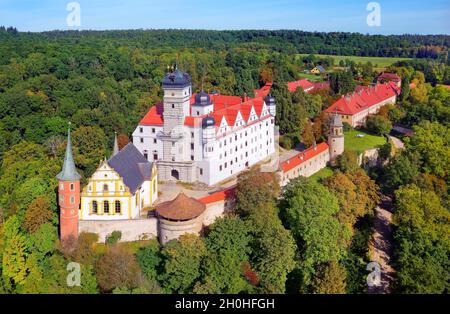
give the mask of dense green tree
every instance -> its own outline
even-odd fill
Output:
[[[148,246],[143,247],[137,252],[136,257],[141,269],[143,274],[148,278],[153,280],[157,278],[158,273],[160,272],[160,268],[162,260],[162,257],[160,251],[159,244],[157,241],[153,241]]]
[[[394,217],[394,221],[397,226],[394,236],[396,245],[395,256],[397,291],[405,293],[442,293],[449,288],[448,281],[450,277],[448,256],[450,252],[450,215],[447,209],[442,206],[439,197],[433,192],[421,189],[414,185],[399,188],[396,192],[396,209]]]
[[[317,268],[320,264],[335,261],[339,261],[345,254],[350,235],[344,224],[340,223],[335,216],[339,210],[338,200],[325,187],[314,181],[308,179],[298,178],[290,182],[285,189],[281,206],[286,225],[292,232],[297,243],[300,253],[299,263],[300,279],[298,286],[299,291],[309,291],[312,278],[316,277]]]
[[[248,291],[248,284],[241,270],[242,264],[247,261],[250,250],[249,244],[251,240],[249,226],[243,221],[236,217],[219,218],[214,224],[205,239],[207,251],[207,255],[204,261],[202,275],[203,280],[196,285],[194,292],[201,293],[236,293]]]
[[[426,172],[432,173],[444,178],[448,178],[450,163],[450,150],[447,148],[450,146],[449,129],[447,126],[434,122],[425,121],[414,127],[415,134],[407,144],[407,148],[412,152],[417,154],[420,158],[422,169]]]
[[[368,117],[366,123],[366,127],[368,131],[375,134],[384,136],[389,134],[392,128],[392,123],[386,118],[380,115],[374,115]]]
[[[178,293],[187,293],[191,292],[196,282],[200,276],[200,267],[202,260],[206,253],[205,242],[196,235],[188,234],[182,236],[177,240],[170,241],[164,248],[161,253],[163,258],[164,268],[162,273],[159,277],[164,289],[171,292]]]

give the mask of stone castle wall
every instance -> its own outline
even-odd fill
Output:
[[[79,220],[79,233],[84,232],[95,233],[99,235],[99,242],[105,242],[107,236],[111,234],[114,231],[119,231],[123,234],[120,241],[128,242],[126,241],[135,241],[157,237],[158,233],[158,218],[148,218],[146,219],[137,219],[121,220],[111,221]]]

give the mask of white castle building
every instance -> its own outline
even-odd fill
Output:
[[[164,93],[163,103],[154,105],[141,121],[133,133],[133,143],[147,160],[157,163],[159,179],[164,181],[177,180],[188,182],[200,181],[208,185],[213,185],[228,178],[265,159],[275,152],[274,138],[276,105],[274,97],[269,96],[252,98],[236,96],[223,96],[218,93],[210,94],[203,91],[193,95],[190,76],[177,69],[165,76],[162,82]]]

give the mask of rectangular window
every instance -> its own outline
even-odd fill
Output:
[[[148,159],[148,154],[146,153],[144,153],[144,157],[147,161]]]
[[[103,212],[105,213],[109,213],[109,201],[104,201],[104,207]]]
[[[157,139],[153,139],[153,143],[156,144],[157,144]]]
[[[152,128],[152,133],[155,133],[155,128]]]
[[[191,150],[194,150],[194,143],[191,143]]]
[[[203,170],[204,169],[200,168],[200,175],[203,175]]]
[[[140,143],[144,143],[144,138],[140,138]]]
[[[74,185],[72,182],[70,185],[70,191],[74,191]]]
[[[191,138],[194,138],[194,134],[195,133],[191,132]]]
[[[158,155],[156,154],[154,154],[153,157],[154,160],[157,160],[158,159]]]
[[[139,129],[140,133],[143,133],[143,127],[140,127]]]
[[[194,157],[195,156],[191,155],[191,161],[194,161]]]

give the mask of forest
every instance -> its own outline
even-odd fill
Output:
[[[0,27],[0,293],[365,293],[371,225],[375,208],[383,193],[394,198],[395,293],[444,293],[449,287],[450,221],[448,191],[450,158],[449,141],[450,73],[448,55],[450,36],[432,35],[374,36],[345,33],[312,33],[297,31],[204,31],[197,30],[59,31],[40,33],[22,33],[12,28]],[[381,136],[389,134],[394,124],[414,129],[414,136],[402,138],[406,148],[397,152],[390,142],[380,148],[379,165],[371,170],[358,167],[356,153],[347,152],[340,157],[330,176],[322,179],[298,178],[281,191],[275,178],[256,169],[242,173],[238,179],[236,211],[219,220],[201,237],[185,236],[161,248],[156,240],[118,244],[119,235],[112,235],[106,243],[97,243],[95,234],[82,234],[72,251],[58,241],[58,214],[55,177],[62,165],[68,121],[72,123],[75,163],[85,179],[94,172],[101,160],[111,152],[114,132],[118,132],[123,146],[142,117],[162,96],[160,83],[169,66],[175,64],[192,76],[194,90],[219,90],[222,94],[235,95],[250,94],[267,82],[273,82],[272,93],[277,100],[277,124],[282,135],[279,143],[286,149],[302,141],[307,147],[326,138],[328,117],[322,112],[337,99],[359,85],[373,82],[378,73],[370,63],[343,62],[342,69],[334,70],[333,60],[316,58],[313,54],[407,57],[415,59],[398,62],[385,70],[399,74],[402,80],[402,92],[397,104],[388,106],[369,119],[365,131]],[[330,73],[321,80],[329,80],[331,89],[308,94],[300,90],[289,94],[286,84],[316,64],[323,64]],[[66,266],[71,260],[82,264],[82,285],[71,289],[66,284]],[[295,57],[300,53],[309,55],[302,58]]]

